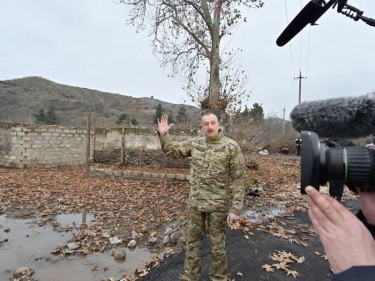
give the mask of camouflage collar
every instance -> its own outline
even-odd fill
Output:
[[[223,137],[223,134],[222,129],[219,129],[218,133],[215,136],[211,137],[206,137],[206,142],[216,142],[220,141]]]

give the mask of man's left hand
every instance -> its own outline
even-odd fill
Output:
[[[235,222],[240,219],[240,216],[237,215],[233,213],[229,213],[227,217],[227,223],[230,224],[234,223]]]

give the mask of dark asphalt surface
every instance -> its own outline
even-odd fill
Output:
[[[252,229],[250,230],[255,234],[247,239],[244,236],[245,234],[237,230],[228,229],[227,234],[226,245],[228,260],[228,278],[231,280],[249,280],[253,281],[264,280],[293,280],[320,281],[331,280],[333,275],[330,269],[328,261],[321,256],[325,254],[321,243],[318,236],[307,235],[310,239],[304,242],[308,243],[308,247],[298,244],[292,243],[288,241],[263,232]],[[143,281],[153,280],[154,281],[178,281],[180,276],[183,272],[184,252],[165,258],[159,265],[152,269],[149,274],[141,279]],[[277,251],[284,251],[298,257],[305,257],[305,261],[302,263],[295,262],[290,264],[290,270],[296,271],[300,274],[294,278],[292,275],[287,275],[285,271],[280,269],[273,272],[267,272],[262,267],[265,263],[270,265],[277,263],[268,257]],[[205,233],[203,244],[203,255],[202,276],[201,281],[208,281],[209,261],[209,240],[208,233]],[[285,223],[284,229],[290,229],[301,224],[311,225],[307,212],[296,212],[293,220],[282,219]],[[359,202],[350,200],[343,204],[354,212],[358,210]],[[306,233],[300,233],[299,236],[306,235]],[[238,273],[242,273],[242,277],[238,276]],[[317,251],[320,255],[316,254]]]

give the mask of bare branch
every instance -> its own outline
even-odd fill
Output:
[[[218,21],[214,23],[212,18],[213,0],[163,0],[159,1],[147,0],[116,0],[120,3],[125,4],[129,7],[127,23],[136,26],[136,30],[139,31],[147,28],[152,39],[154,56],[161,62],[161,67],[170,67],[172,76],[179,74],[185,77],[187,84],[185,89],[189,98],[201,105],[209,98],[212,91],[214,98],[221,100],[213,102],[217,106],[232,111],[239,107],[246,92],[247,76],[240,69],[235,70],[229,66],[236,62],[237,55],[241,51],[230,51],[220,53],[220,44],[223,37],[232,35],[232,30],[242,22],[241,7],[250,8],[259,8],[264,4],[259,0],[219,0]],[[209,79],[200,86],[200,79],[203,70]]]

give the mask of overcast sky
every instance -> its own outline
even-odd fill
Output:
[[[163,69],[153,55],[149,37],[144,33],[136,33],[135,28],[126,24],[127,14],[125,5],[108,0],[0,0],[0,80],[5,80],[30,76],[40,76],[58,83],[137,97],[152,97],[174,103],[183,103],[187,96],[182,88],[184,84],[181,78],[167,78],[169,69]],[[243,49],[242,60],[243,68],[249,75],[248,89],[254,89],[247,104],[250,109],[254,103],[261,103],[267,116],[272,115],[282,117],[284,108],[287,119],[294,106],[298,104],[298,79],[300,68],[305,79],[302,79],[302,101],[344,96],[353,96],[362,95],[375,90],[375,29],[361,21],[356,22],[330,9],[320,19],[317,26],[308,26],[288,44],[280,48],[274,43],[287,24],[287,20],[291,21],[308,1],[304,0],[264,0],[265,4],[262,9],[252,9],[246,13],[248,21],[240,26],[230,43],[230,47],[239,47]],[[365,0],[349,0],[348,3],[364,11],[364,16],[375,18],[375,1]]]

